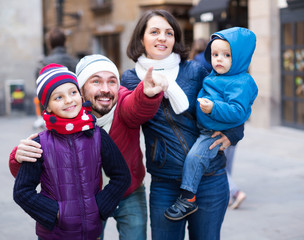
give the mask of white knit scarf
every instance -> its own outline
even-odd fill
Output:
[[[96,118],[96,125],[102,128],[109,134],[109,130],[110,131],[114,116],[114,114],[117,104],[115,104],[115,105],[111,110],[110,112],[106,114],[99,118]],[[109,183],[110,179],[105,173],[102,167],[102,185],[102,189]]]
[[[138,76],[140,80],[143,80],[148,68],[152,66],[153,68],[153,73],[158,73],[153,75],[153,78],[156,78],[158,74],[160,74],[166,77],[168,81],[168,88],[166,92],[165,90],[164,96],[169,99],[169,101],[175,113],[179,114],[183,112],[188,109],[189,105],[188,99],[186,95],[180,87],[176,82],[176,79],[179,72],[179,64],[181,60],[179,54],[171,53],[167,58],[160,60],[149,59],[144,55],[140,56],[137,61],[135,65],[135,69]]]
[[[96,125],[102,128],[108,133],[109,133],[113,120],[114,114],[114,112],[116,108],[117,104],[114,104],[116,105],[112,108],[110,112],[106,114],[99,118],[97,118],[96,123]]]

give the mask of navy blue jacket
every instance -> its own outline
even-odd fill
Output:
[[[184,161],[189,150],[197,139],[199,132],[196,122],[196,107],[197,95],[202,86],[202,82],[208,73],[200,64],[194,61],[181,61],[180,68],[176,81],[179,86],[183,89],[188,98],[189,106],[188,110],[179,115],[175,114],[167,98],[163,98],[161,105],[156,114],[153,118],[143,125],[143,131],[145,136],[146,150],[146,162],[147,171],[154,176],[173,179],[181,179]],[[121,84],[133,91],[140,81],[134,69],[123,72],[121,80]],[[211,161],[210,166],[206,173],[209,174],[217,170],[225,167],[226,161],[224,154],[221,151],[216,158]],[[224,132],[234,146],[243,136],[243,124],[239,127]]]

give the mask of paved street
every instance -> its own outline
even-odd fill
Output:
[[[270,129],[258,129],[247,124],[245,128],[245,138],[240,143],[237,149],[233,175],[235,181],[248,196],[239,210],[228,210],[224,222],[221,235],[223,240],[304,240],[304,158],[303,154],[304,144],[304,131],[281,127],[277,127]],[[0,182],[1,186],[0,207],[0,240],[9,240],[16,239],[31,240],[36,239],[34,227],[34,221],[17,206],[13,200],[12,195],[14,180],[8,169],[8,157],[13,147],[18,144],[20,139],[27,137],[33,132],[32,123],[36,119],[32,116],[22,116],[14,114],[9,117],[0,117]],[[107,225],[105,236],[105,240],[114,240],[118,239],[114,221],[110,219]],[[145,178],[147,191],[149,187],[149,175]],[[148,231],[148,240],[152,239]]]

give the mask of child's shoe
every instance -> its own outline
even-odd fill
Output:
[[[166,218],[170,219],[171,220],[180,220],[193,213],[198,210],[198,207],[195,200],[195,196],[193,200],[192,199],[182,198],[180,196],[173,205],[166,210],[164,214]]]

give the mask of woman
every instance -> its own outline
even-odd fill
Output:
[[[180,192],[180,181],[185,157],[198,136],[199,131],[196,126],[195,105],[197,95],[202,86],[202,82],[207,73],[201,65],[193,61],[187,61],[187,52],[182,42],[181,30],[175,18],[165,10],[152,10],[144,13],[137,24],[127,50],[127,54],[136,64],[134,69],[125,71],[122,77],[122,85],[133,90],[141,80],[149,67],[154,66],[155,79],[167,78],[169,85],[158,111],[152,120],[143,125],[146,146],[147,170],[152,176],[150,191],[150,211],[152,239],[157,240],[179,240],[184,239],[186,222],[188,222],[189,233],[190,239],[210,240],[209,239],[220,239],[220,231],[229,199],[229,190],[226,173],[224,168],[226,160],[222,152],[211,162],[208,171],[202,178],[196,198],[199,210],[180,221],[170,221],[163,216],[167,207],[174,203]],[[224,150],[231,144],[235,145],[243,136],[243,126],[224,133],[215,133],[222,136],[214,145],[222,144],[220,150]]]

